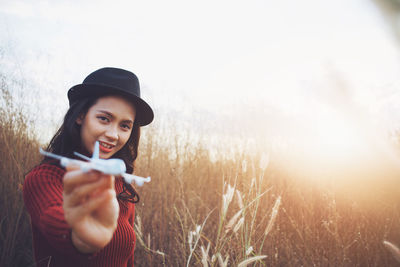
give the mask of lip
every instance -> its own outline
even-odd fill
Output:
[[[115,146],[116,145],[111,144],[107,142],[101,141],[99,141],[99,150],[103,152],[104,153],[108,153],[112,151]],[[103,143],[108,145],[112,147],[110,148],[105,147],[101,144],[103,144]]]

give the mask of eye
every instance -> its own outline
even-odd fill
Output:
[[[126,130],[130,130],[131,128],[132,127],[128,124],[125,124],[125,123],[121,125],[122,128]]]
[[[109,118],[108,118],[105,116],[97,116],[98,119],[103,122],[109,122],[110,121]]]

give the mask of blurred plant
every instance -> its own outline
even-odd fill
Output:
[[[33,120],[26,116],[24,109],[18,100],[13,98],[7,77],[0,74],[0,115],[0,153],[2,156],[0,163],[0,266],[27,266],[33,263],[29,217],[25,211],[22,196],[22,185],[24,180],[24,176],[33,165],[38,162],[40,157],[38,153],[39,147],[35,134],[32,131]],[[12,83],[13,87],[19,84]]]
[[[383,243],[385,246],[392,254],[397,261],[400,262],[400,250],[397,246],[393,244],[388,241],[384,241]]]
[[[394,34],[397,38],[397,39],[400,43],[400,24],[398,23],[400,18],[400,1],[398,0],[374,0],[375,3],[381,11],[383,15],[383,16],[388,24],[392,29]]]

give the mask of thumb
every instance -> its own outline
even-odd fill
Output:
[[[81,169],[81,165],[77,162],[74,159],[73,161],[69,161],[67,165],[66,166],[66,170],[68,171],[72,171]]]

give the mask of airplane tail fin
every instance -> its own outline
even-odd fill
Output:
[[[99,159],[99,141],[96,141],[95,144],[93,153],[92,158],[93,159]]]

